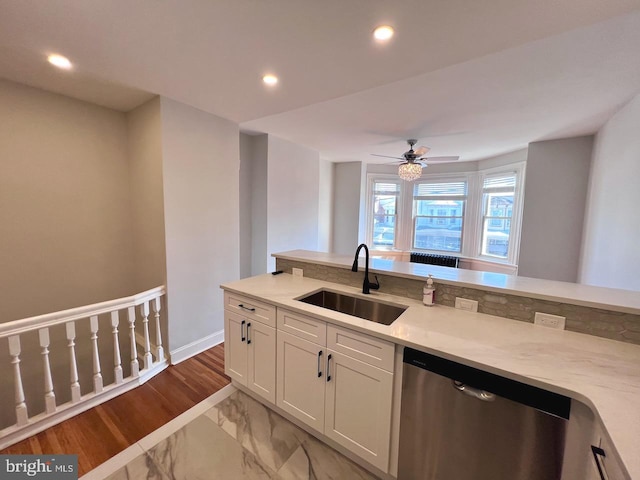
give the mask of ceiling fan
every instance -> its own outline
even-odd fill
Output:
[[[445,163],[457,161],[460,157],[456,156],[430,157],[423,156],[428,153],[430,149],[424,146],[417,147],[414,151],[414,146],[417,142],[417,139],[408,139],[407,142],[410,148],[407,152],[403,153],[401,157],[396,157],[384,155],[370,154],[377,157],[392,158],[401,160],[398,170],[399,177],[404,180],[408,181],[412,181],[420,177],[423,168],[432,163]]]

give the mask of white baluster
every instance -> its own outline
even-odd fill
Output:
[[[149,369],[153,363],[150,345],[150,339],[148,323],[149,309],[149,302],[145,302],[140,305],[140,311],[143,318],[144,342],[144,368]]]
[[[17,425],[22,427],[28,423],[28,418],[27,405],[26,405],[20,370],[20,359],[19,357],[21,352],[20,337],[17,335],[8,337],[9,349],[10,356],[12,357],[11,362],[13,366],[14,376],[15,397]]]
[[[90,325],[92,346],[93,368],[94,376],[93,374],[94,391],[96,394],[102,392],[103,388],[103,380],[102,378],[97,339],[98,325],[98,316],[90,316]]]
[[[75,328],[75,321],[66,322],[66,336],[68,343],[70,362],[70,379],[71,399],[72,403],[76,403],[80,401],[81,394],[79,381],[77,367],[77,363],[75,349],[75,339],[76,335]]]
[[[114,371],[114,380],[115,384],[119,384],[123,382],[123,372],[121,364],[121,359],[118,335],[119,315],[118,311],[113,311],[115,312],[111,312],[111,322],[113,338]]]
[[[135,332],[135,307],[128,307],[128,317],[130,338],[131,360],[131,376],[136,379],[139,375],[139,365],[137,357],[137,350]]]
[[[155,319],[156,333],[156,361],[161,362],[165,360],[162,342],[161,329],[160,322],[161,299],[162,298],[158,297],[153,300],[152,305],[153,310]]]
[[[56,409],[55,395],[53,387],[49,357],[49,350],[48,348],[50,344],[49,329],[47,328],[43,328],[38,330],[40,346],[41,346],[41,353],[43,358],[44,378],[45,404],[45,409],[47,414],[55,413]]]

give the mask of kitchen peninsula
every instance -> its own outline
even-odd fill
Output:
[[[225,306],[230,307],[227,298],[234,295],[277,310],[279,321],[281,311],[293,318],[299,314],[304,319],[318,319],[330,329],[342,330],[396,345],[395,372],[398,373],[399,351],[406,346],[569,397],[585,405],[592,411],[611,459],[618,459],[623,478],[640,478],[640,461],[636,454],[640,427],[640,346],[627,343],[635,339],[632,334],[623,342],[567,331],[555,330],[493,314],[467,312],[440,304],[431,308],[423,306],[416,296],[422,294],[410,282],[421,288],[428,272],[436,279],[436,302],[443,299],[442,291],[450,287],[484,292],[485,308],[496,308],[493,303],[505,308],[497,313],[514,311],[513,298],[519,298],[533,308],[541,308],[539,302],[547,302],[558,313],[591,311],[597,318],[586,323],[601,322],[608,314],[629,327],[623,333],[631,333],[640,310],[640,302],[636,292],[606,290],[598,297],[597,288],[551,282],[422,265],[411,265],[374,259],[369,270],[379,276],[381,288],[367,297],[409,307],[393,324],[386,326],[298,301],[301,297],[323,288],[360,296],[363,271],[354,274],[350,269],[352,258],[308,251],[294,251],[275,255],[278,269],[286,272],[282,275],[263,275],[225,284]],[[384,465],[377,467],[393,476],[397,465],[397,426],[393,421],[390,433],[391,447],[387,469]],[[393,395],[394,410],[398,402],[399,388],[396,374]],[[302,268],[304,277],[290,276],[291,268]],[[274,312],[274,358],[276,321]],[[231,334],[233,330],[225,325],[226,333]],[[572,325],[567,314],[567,326]]]

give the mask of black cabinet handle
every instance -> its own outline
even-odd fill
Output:
[[[246,340],[244,331],[244,327],[246,322],[247,321],[243,320],[241,322],[241,342],[243,342]]]
[[[247,344],[251,344],[250,333],[250,331],[251,323],[248,323],[247,326]]]
[[[318,357],[317,370],[318,368],[317,376],[320,377],[322,376],[321,365],[321,358],[323,354],[323,352],[322,350],[318,352]]]
[[[331,379],[331,378],[330,371],[331,373],[330,366],[330,362],[332,358],[332,354],[329,354],[327,358],[327,367],[326,376],[326,380],[328,383]]]
[[[591,448],[594,458],[601,480],[608,480],[604,467],[601,462],[601,457],[606,457],[604,450],[598,447],[592,445]]]
[[[245,307],[243,304],[240,304],[237,306],[243,309],[249,311],[254,312],[257,310],[254,308]]]

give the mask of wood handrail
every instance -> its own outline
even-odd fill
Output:
[[[88,317],[137,306],[143,303],[163,295],[166,293],[166,287],[162,285],[135,295],[79,307],[8,322],[0,324],[0,338],[21,334],[41,328],[48,327]]]

